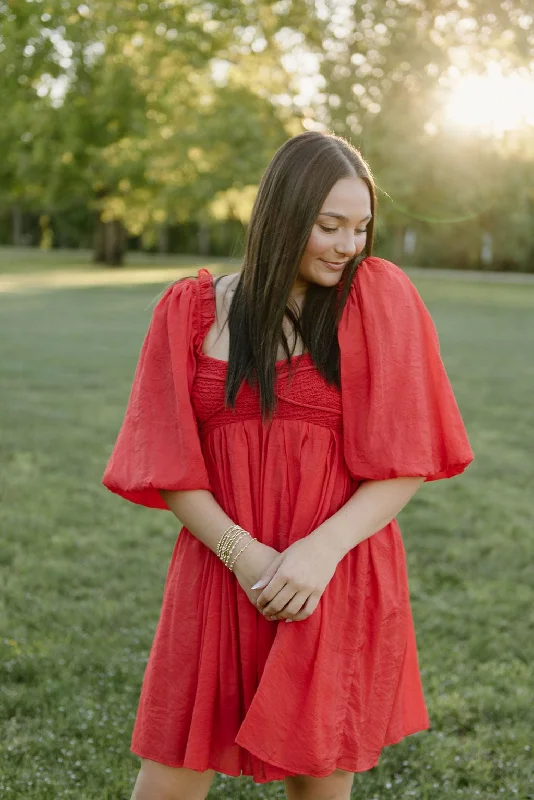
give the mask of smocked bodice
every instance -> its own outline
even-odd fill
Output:
[[[212,275],[207,271],[200,270],[198,275],[197,336],[195,343],[197,366],[192,392],[192,402],[200,432],[239,421],[250,420],[261,421],[261,416],[258,390],[244,381],[237,395],[235,409],[225,407],[225,381],[228,367],[227,362],[204,354],[201,349],[202,343],[215,318],[215,294]],[[328,382],[317,369],[309,353],[293,356],[290,371],[286,360],[276,362],[275,392],[277,399],[277,405],[273,420],[298,420],[329,428],[342,433],[342,411],[340,390]]]

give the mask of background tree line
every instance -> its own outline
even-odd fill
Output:
[[[442,110],[448,87],[459,70],[476,71],[492,60],[507,70],[532,69],[534,54],[532,11],[525,0],[367,0],[362,5],[348,0],[212,1],[208,3],[104,1],[35,0],[31,2],[0,2],[0,149],[0,244],[93,248],[95,262],[121,265],[127,248],[239,256],[257,184],[272,154],[287,138],[305,129],[324,128],[345,136],[362,150],[374,173],[379,191],[379,253],[403,264],[534,271],[534,138],[528,125],[495,137],[468,133],[444,123]]]

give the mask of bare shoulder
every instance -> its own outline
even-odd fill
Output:
[[[203,341],[202,350],[205,354],[224,361],[228,361],[229,355],[229,337],[228,330],[225,323],[227,319],[232,297],[239,277],[239,273],[234,273],[222,276],[214,281],[215,291],[215,298],[216,312],[214,320]]]
[[[232,293],[234,292],[241,273],[232,273],[228,275],[224,275],[219,278],[216,278],[215,289],[217,296],[221,296],[225,294],[227,290]]]
[[[236,286],[240,276],[240,273],[230,273],[232,274],[222,276],[214,282],[215,284],[215,295],[217,306],[217,310],[218,314],[227,314]]]

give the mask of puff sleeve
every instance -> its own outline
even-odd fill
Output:
[[[417,290],[406,274],[396,264],[370,256],[360,264],[351,286],[338,328],[340,358],[345,458],[350,474],[357,480],[381,480],[405,476],[424,476],[426,481],[448,478],[464,471],[474,458],[456,400],[441,357],[438,336],[432,319]]]
[[[152,508],[169,509],[157,489],[178,490],[204,489],[212,491],[202,453],[197,424],[190,398],[196,363],[195,354],[197,307],[195,278],[189,278],[177,282],[168,288],[155,307],[150,324],[142,345],[123,422],[101,481],[111,491],[130,501]]]

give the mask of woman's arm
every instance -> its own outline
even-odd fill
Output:
[[[218,543],[225,529],[235,523],[224,511],[210,491],[204,490],[158,490],[170,510],[192,535],[216,553]],[[259,591],[254,591],[250,588],[279,554],[277,550],[254,539],[239,556],[235,562],[233,571],[238,582],[251,602],[255,606]],[[247,542],[248,537],[243,537],[232,547],[231,556],[234,559]]]
[[[215,499],[212,493],[206,490],[181,490],[177,491],[165,490],[158,490],[169,508],[177,518],[191,533],[216,554],[217,544],[226,528],[236,523],[224,511]]]
[[[425,477],[401,477],[385,480],[371,480],[362,482],[356,491],[342,507],[309,535],[316,537],[324,537],[337,552],[340,560],[354,547],[362,541],[382,529],[397,516],[424,482]]]
[[[308,535],[290,545],[263,573],[260,581],[251,588],[262,589],[257,601],[258,608],[269,620],[277,614],[279,619],[304,620],[313,613],[338,564],[351,549],[364,540],[385,527],[408,502],[424,481],[424,477],[401,477],[387,480],[372,480],[362,482],[356,491],[339,510]]]

